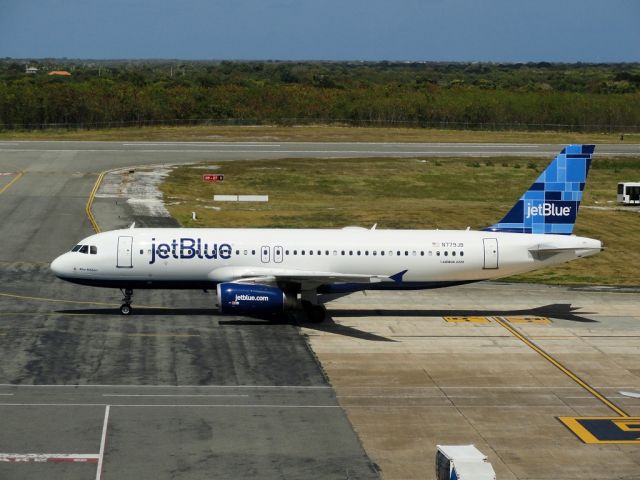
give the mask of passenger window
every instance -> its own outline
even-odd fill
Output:
[[[444,254],[444,256],[448,256],[448,251],[445,251]]]
[[[327,255],[329,255],[329,251],[327,249],[325,252],[325,255],[329,256]],[[335,256],[335,251],[334,254]]]
[[[349,251],[349,254],[350,256],[353,255],[353,251]]]
[[[236,250],[236,255],[239,255],[240,253],[240,251],[238,250]],[[199,255],[199,252],[198,253]]]
[[[301,255],[305,255],[305,250],[302,250],[301,253]]]
[[[81,245],[76,245],[76,247],[75,245],[71,251],[73,252],[77,252],[79,249],[80,251]]]
[[[293,255],[297,255],[297,250],[294,250],[293,253]]]
[[[452,256],[456,256],[456,252],[454,251],[452,251]]]
[[[285,253],[285,255],[289,255],[289,250],[286,250]]]
[[[248,250],[244,250],[243,254],[244,252],[244,255],[246,255],[248,254]]]
[[[313,250],[310,250],[309,253],[309,255],[313,255]],[[304,250],[303,253],[304,255]]]
[[[382,250],[381,252],[381,256],[384,256],[385,254],[386,253]]]
[[[319,251],[318,249],[317,254],[320,255],[322,254],[320,249]],[[328,252],[327,253],[328,255]]]
[[[397,251],[397,255],[400,256],[401,255],[401,251]]]
[[[341,255],[345,256],[343,255],[345,255],[345,251],[341,251]]]
[[[361,251],[357,251],[357,255],[360,256],[361,255]]]
[[[422,256],[424,256],[424,251],[421,251],[420,254]]]
[[[144,250],[142,249],[140,249],[140,255],[143,255],[144,254]]]
[[[460,256],[464,256],[464,252],[462,250],[460,253]]]
[[[440,251],[437,251],[436,254],[436,256],[440,256]]]
[[[408,256],[409,254],[409,252],[407,251],[405,251],[405,256]]]
[[[255,252],[257,251],[253,250],[252,251],[252,255],[255,255]]]
[[[365,255],[368,256],[369,255],[369,251],[365,251]]]
[[[378,254],[376,253],[378,252],[374,251],[371,253],[375,256]]]
[[[83,245],[79,250],[80,253],[87,254],[88,252],[88,247],[87,245]]]

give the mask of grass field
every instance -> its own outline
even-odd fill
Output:
[[[177,167],[162,187],[170,212],[183,226],[313,228],[358,225],[368,227],[377,222],[378,228],[471,229],[482,228],[499,220],[546,166],[550,159],[500,157],[477,159],[409,159],[377,158],[321,160],[315,159],[299,159],[218,163],[219,169],[191,166]],[[574,234],[602,239],[608,249],[603,253],[562,266],[515,278],[515,280],[570,284],[638,284],[640,213],[615,210],[616,183],[622,179],[640,179],[640,157],[595,159]],[[213,203],[212,194],[269,194],[269,204]],[[225,181],[221,184],[203,183],[201,174],[208,171],[225,173]],[[191,211],[197,211],[198,221],[191,221]]]
[[[308,126],[208,126],[124,128],[97,130],[54,130],[32,131],[0,131],[0,140],[71,140],[94,141],[259,141],[344,142],[455,142],[542,143],[620,143],[620,134],[594,133],[492,131],[448,130],[417,128],[389,128],[312,125]],[[640,143],[640,133],[624,135],[624,143]]]

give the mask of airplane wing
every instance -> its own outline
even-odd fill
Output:
[[[389,276],[376,274],[347,274],[336,272],[314,271],[268,267],[221,267],[211,271],[208,276],[212,281],[221,282],[255,283],[262,284],[276,284],[279,282],[298,282],[308,287],[316,286],[328,283],[341,282],[368,283],[376,283],[386,281],[399,281]]]

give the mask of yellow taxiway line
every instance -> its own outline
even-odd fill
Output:
[[[85,207],[85,211],[88,218],[93,228],[96,233],[100,233],[101,230],[94,215],[92,211],[92,207],[95,196],[100,186],[107,171],[102,171],[99,175],[90,194]]]
[[[609,400],[603,395],[550,355],[526,337],[501,317],[492,317],[496,322],[506,329],[513,335],[539,354],[557,368],[609,408],[622,417],[629,417],[630,415]]]
[[[23,176],[23,172],[18,172],[14,178],[6,185],[0,189],[0,194],[2,194],[7,190]]]

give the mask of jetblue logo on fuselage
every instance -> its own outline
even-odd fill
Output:
[[[156,245],[156,239],[152,237],[151,252],[151,258],[148,264],[155,264],[156,258],[163,259],[192,259],[196,258],[201,259],[230,259],[232,254],[232,249],[230,245],[226,243],[210,243],[204,241],[200,238],[184,238],[174,239],[169,243],[161,243]]]
[[[571,207],[564,205],[559,205],[552,203],[547,202],[537,205],[533,205],[529,203],[526,210],[526,219],[531,218],[532,216],[557,217],[569,217],[571,214]]]

